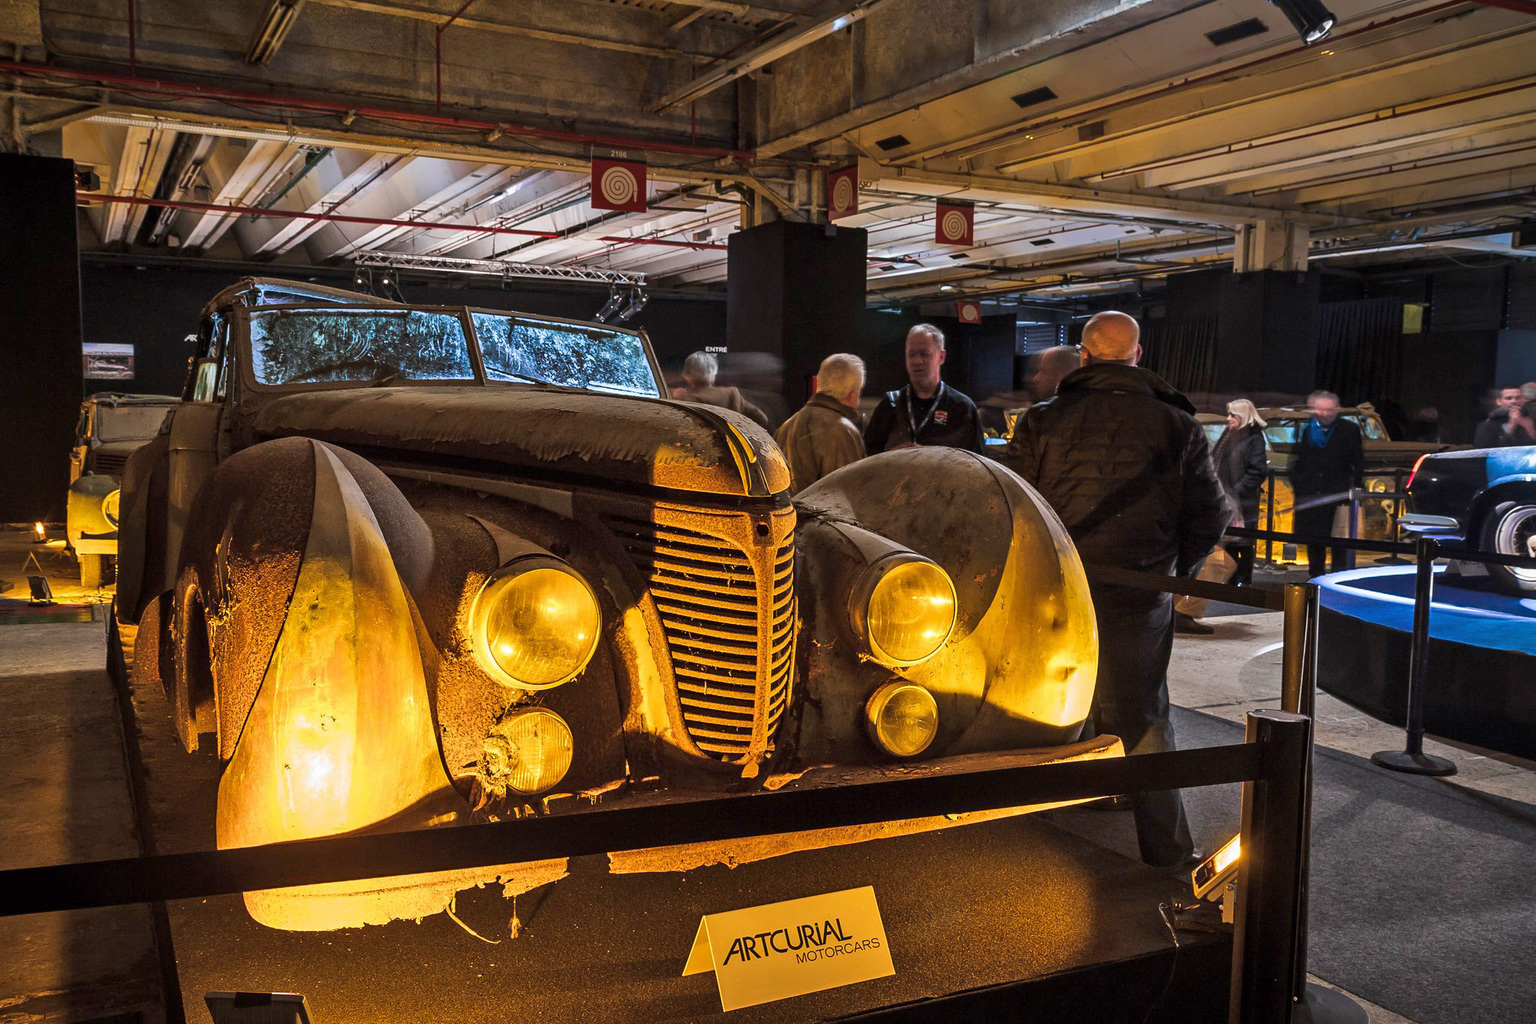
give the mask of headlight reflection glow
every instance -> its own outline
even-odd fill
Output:
[[[544,689],[570,680],[584,668],[595,650],[600,630],[600,610],[591,588],[572,569],[553,559],[533,559],[508,565],[490,577],[475,600],[472,617],[475,652],[483,668],[502,683],[528,689]]]

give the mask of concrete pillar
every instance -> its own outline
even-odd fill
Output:
[[[784,416],[797,410],[808,397],[807,384],[826,355],[842,351],[858,351],[865,300],[867,238],[864,229],[837,228],[778,220],[735,233],[729,237],[727,292],[727,341],[732,363],[747,353],[764,354],[783,365],[779,388]]]
[[[82,391],[81,305],[76,223],[74,167],[72,161],[25,155],[4,154],[0,156],[0,194],[10,199],[0,206],[0,380],[0,465],[6,466],[6,478],[0,490],[0,522],[62,521],[68,484],[68,459]]]
[[[1233,271],[1238,274],[1260,271],[1300,272],[1306,270],[1310,237],[1307,226],[1283,219],[1272,219],[1244,225],[1238,228],[1235,241]]]

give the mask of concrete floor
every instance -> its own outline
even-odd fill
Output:
[[[121,726],[113,690],[105,672],[104,624],[88,623],[0,625],[0,771],[8,782],[0,790],[0,820],[6,821],[8,842],[0,846],[0,867],[135,855],[137,848],[121,745]],[[63,1024],[137,1011],[149,1022],[161,1020],[155,953],[147,908],[128,908],[0,920],[0,1023],[55,1021]],[[1217,629],[1212,636],[1178,636],[1170,673],[1170,695],[1175,704],[1239,723],[1251,709],[1278,706],[1280,617],[1277,613],[1223,614],[1218,606],[1206,621]],[[1460,774],[1439,783],[1536,804],[1536,765],[1504,755],[1429,739],[1425,749],[1457,761]],[[1317,699],[1316,743],[1360,756],[1401,746],[1402,734],[1320,692]],[[86,592],[71,582],[72,561],[30,542],[25,534],[0,531],[0,601],[26,595],[19,565],[36,551],[60,601],[100,602],[110,591]],[[1377,1007],[1366,1006],[1372,1024],[1390,1024],[1407,1019]],[[147,740],[156,731],[145,722]]]

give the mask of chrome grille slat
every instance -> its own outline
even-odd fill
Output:
[[[790,700],[794,637],[794,546],[792,533],[772,550],[750,549],[718,537],[670,522],[655,522],[630,516],[610,515],[603,517],[642,576],[658,612],[669,649],[683,725],[699,750],[725,761],[737,761],[762,748]],[[722,536],[751,537],[747,512],[722,530]],[[684,514],[659,507],[657,520]]]

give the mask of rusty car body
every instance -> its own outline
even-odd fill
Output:
[[[108,575],[110,565],[117,552],[117,529],[120,478],[129,456],[156,435],[168,411],[179,402],[175,396],[143,395],[110,392],[93,394],[82,403],[70,456],[70,481],[66,509],[66,536],[79,562],[82,584],[89,588],[99,587]]]
[[[1060,522],[1032,489],[997,463],[960,451],[928,448],[889,453],[852,464],[790,499],[787,465],[765,430],[727,410],[668,399],[648,339],[640,331],[490,310],[406,305],[292,282],[243,279],[206,305],[185,397],[157,438],[131,459],[124,485],[117,620],[132,643],[134,677],[164,684],[179,737],[189,751],[211,741],[220,762],[216,833],[220,847],[577,811],[597,801],[667,801],[755,788],[803,787],[1121,753],[1118,738],[1079,739],[1097,675],[1097,631],[1083,570]],[[435,913],[472,879],[454,874],[245,894],[250,913],[276,928],[319,929]],[[613,859],[615,870],[676,869],[955,823],[944,817],[722,848]],[[560,875],[561,866],[539,863],[493,873],[521,889]]]

